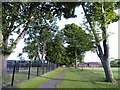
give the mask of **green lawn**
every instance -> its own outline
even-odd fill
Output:
[[[32,78],[31,79],[16,85],[15,87],[18,88],[22,88],[20,89],[25,88],[37,88],[42,84],[49,81],[50,80],[52,80],[55,76],[56,78],[56,76],[58,73],[63,71],[65,69],[63,68],[59,68],[55,70],[50,72],[38,77]],[[47,79],[47,77],[48,77],[48,78]]]
[[[65,74],[63,78],[63,82],[58,84],[57,87],[58,88],[118,88],[118,83],[113,84],[113,83],[104,82],[105,79],[103,69],[101,68],[92,68],[94,69],[90,68],[84,68],[83,72],[81,69],[67,68],[65,72]],[[118,69],[116,68],[112,68],[115,79],[119,80],[118,79]]]
[[[15,87],[20,88],[23,89],[22,88],[37,88],[42,84],[49,81],[50,80],[51,80],[55,77],[56,77],[57,74],[65,70],[65,74],[62,78],[63,80],[64,81],[60,83],[55,87],[58,88],[118,88],[118,82],[116,83],[112,83],[104,82],[105,79],[103,69],[101,68],[84,68],[83,72],[82,70],[78,68],[79,69],[71,68],[59,68],[49,73],[47,73],[43,75],[38,77],[32,78],[29,80],[27,80],[24,82],[18,84],[17,83]],[[116,68],[112,68],[115,79],[119,80],[118,79],[118,69]],[[119,79],[120,81],[120,78]]]

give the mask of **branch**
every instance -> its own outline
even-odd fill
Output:
[[[96,48],[96,52],[99,57],[99,55],[98,50]]]
[[[96,43],[96,45],[99,40],[96,34],[91,22],[89,19],[88,14],[87,16],[87,12],[84,6],[85,6],[84,2],[81,4],[84,12],[87,20],[89,24],[95,38]]]
[[[26,26],[23,31],[22,31],[14,42],[13,45],[13,49],[12,52],[16,47],[16,46],[20,40],[21,40],[28,28],[29,21]]]
[[[97,49],[98,47],[99,54],[97,51],[97,53],[99,57],[100,58],[104,57],[102,56],[104,55],[101,47],[100,44],[98,44],[99,39],[98,38],[92,25],[90,20],[89,19],[88,14],[87,16],[87,12],[84,6],[86,5],[83,3],[81,4],[85,14],[87,20],[89,24],[95,38]],[[102,60],[103,59],[101,59],[101,60]]]
[[[103,53],[102,49],[100,45],[98,45],[99,56],[100,58],[103,57],[104,54]]]
[[[10,31],[12,32],[16,29],[21,25],[22,25],[22,23],[16,26],[18,27],[14,28],[12,28],[14,29]]]
[[[45,18],[42,14],[41,12],[40,14],[42,17],[45,23],[47,23],[46,19]]]
[[[107,39],[106,34],[107,36],[106,25],[106,18],[105,5],[106,7],[105,2],[103,2],[102,6],[102,10],[103,16],[102,14],[103,19],[102,24],[103,22],[102,28],[103,36],[102,37],[104,40],[103,41],[104,55],[107,59],[109,56],[109,47],[107,43]]]
[[[22,31],[14,42],[12,52],[16,47],[16,46],[20,40],[21,40],[24,35],[24,34],[27,30],[29,25],[32,12],[32,10],[33,8],[31,3],[29,10],[28,11],[29,13],[27,18],[28,22],[27,22],[25,27],[23,31]]]
[[[17,19],[18,12],[17,11],[17,15],[13,15],[12,18],[11,24],[9,28],[9,29],[11,32],[15,30],[15,29],[12,30],[13,27],[16,19]]]

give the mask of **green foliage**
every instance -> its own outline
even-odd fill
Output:
[[[56,26],[56,22],[54,21],[50,23],[43,23],[45,22],[41,23],[40,22],[42,21],[36,21],[36,23],[32,23],[31,26],[33,27],[29,28],[29,30],[25,33],[29,36],[25,38],[24,41],[26,45],[23,49],[23,52],[27,52],[30,59],[33,59],[37,54],[38,56],[39,51],[40,52],[42,53],[43,51],[43,47],[47,48],[46,47],[46,45],[52,40],[52,36],[53,38],[55,31],[59,28]]]
[[[102,2],[98,2],[90,3],[89,2],[85,4],[85,8],[87,9],[87,13],[91,22],[95,22],[94,21],[98,22],[99,26],[100,25],[104,24],[102,22],[103,18],[102,9]],[[116,19],[118,19],[118,15],[116,14],[114,10],[115,10],[115,4],[117,3],[113,2],[106,2],[105,5],[106,21],[106,24],[110,24],[112,22]]]
[[[50,23],[52,22],[52,18],[55,17],[59,18],[60,19],[63,15],[66,18],[75,17],[74,13],[75,9],[75,7],[80,5],[80,3],[74,3],[58,2],[2,2],[2,28],[3,42],[6,44],[3,49],[4,53],[6,51],[7,53],[8,42],[9,36],[14,34],[15,33],[19,34],[17,35],[25,34],[25,32],[21,32],[20,28],[23,28],[24,31],[31,30],[28,28],[32,28],[28,26],[34,25],[35,30],[39,30],[40,26],[41,28],[42,26],[37,25],[43,23],[43,26],[48,27],[44,25],[49,21]],[[53,29],[58,27],[55,27],[51,28],[54,30],[56,29]],[[19,35],[18,38],[20,38]],[[18,43],[17,41],[16,44]],[[39,20],[39,24],[38,22]],[[15,44],[14,42],[13,44]],[[70,7],[72,8],[69,8]]]
[[[112,60],[110,63],[111,67],[119,67],[120,66],[120,62],[119,59],[114,59],[116,60]]]
[[[43,47],[43,43],[47,42],[48,43],[50,41],[55,43],[55,45],[58,45],[54,42],[60,43],[61,46],[57,47],[58,48],[63,50],[62,55],[64,56],[66,51],[62,45],[63,43],[63,41],[59,40],[61,39],[57,40],[57,36],[60,38],[61,37],[57,35],[54,37],[56,30],[57,32],[58,27],[55,25],[54,20],[55,17],[61,19],[62,16],[67,19],[70,18],[74,18],[76,17],[75,12],[75,8],[79,6],[84,2],[77,2],[40,2],[34,3],[36,2],[18,2],[20,3],[12,2],[2,2],[2,25],[3,23],[2,31],[4,46],[3,51],[6,52],[7,52],[9,48],[10,53],[9,54],[11,53],[13,48],[13,44],[17,44],[19,42],[14,43],[14,41],[15,40],[11,39],[11,46],[12,47],[8,48],[8,40],[9,36],[13,34],[13,32],[14,32],[20,35],[22,33],[20,29],[20,27],[23,27],[27,32],[25,33],[24,31],[24,35],[28,35],[28,38],[25,38],[25,42],[27,46],[26,45],[22,52],[28,52],[29,54],[29,58],[33,58],[37,53],[38,55],[38,47],[39,47]],[[78,53],[83,53],[83,52],[91,50],[92,47],[93,49],[93,43],[96,41],[90,41],[93,39],[92,35],[85,33],[85,32],[81,27],[77,27],[77,26],[73,24],[70,26],[66,26],[65,31],[64,29],[66,43],[71,44],[68,46],[73,47],[77,47],[77,52],[79,56],[80,54]],[[102,33],[98,30],[101,29],[103,24],[102,22],[103,16],[101,12],[102,8],[101,7],[102,3],[100,2],[86,2],[85,5],[89,19],[93,25],[98,36],[100,41],[107,37],[109,35],[99,34]],[[109,24],[112,22],[116,21],[119,19],[117,14],[113,10],[119,7],[119,2],[115,3],[109,2],[110,3],[106,3],[105,9],[106,15],[106,23]],[[104,37],[105,38],[101,38],[101,36],[99,35],[103,35]],[[56,39],[52,41],[53,37],[54,38],[56,38]],[[61,54],[58,54],[59,58],[61,55]],[[65,60],[69,61],[67,56],[67,59]],[[86,22],[85,20],[86,25],[88,26]],[[62,35],[61,38],[63,38]],[[40,50],[41,52],[41,49],[39,48]]]
[[[102,30],[105,29],[109,26],[108,25],[119,20],[119,16],[117,14],[114,10],[117,8],[118,9],[119,4],[118,6],[117,2],[105,2],[105,6],[102,6],[103,2],[91,2],[93,3],[89,2],[86,2],[84,6],[85,7],[88,19],[88,21],[86,21],[84,18],[84,22],[83,24],[85,25],[85,29],[89,29],[91,32],[90,28],[93,29],[87,25],[86,25],[87,23],[85,22],[88,22],[89,21],[94,29],[94,31],[92,29],[92,33],[94,32],[94,34],[97,38],[97,40],[95,40],[95,41],[97,45],[103,40],[107,39],[109,35],[106,30]],[[103,14],[103,8],[105,9],[104,12],[105,11]]]
[[[66,63],[64,59],[65,59],[65,47],[63,45],[63,39],[64,41],[63,34],[60,32],[58,32],[55,36],[53,40],[47,44],[46,53],[46,59],[51,62],[59,64],[65,64]]]
[[[55,6],[55,11],[53,11],[53,15],[57,16],[60,20],[61,18],[62,14],[66,19],[70,18],[74,18],[77,16],[73,13],[75,12],[75,8],[81,4],[80,2],[57,2],[53,3]]]
[[[94,47],[94,43],[92,42],[93,38],[91,34],[87,34],[83,29],[82,31],[82,28],[74,24],[68,24],[68,26],[67,24],[63,30],[65,37],[65,41],[68,45],[67,50],[68,48],[67,52],[67,56],[68,54],[69,58],[71,58],[73,62],[75,59],[75,57],[76,57],[79,59],[79,61],[81,61],[84,55],[82,54],[85,53],[87,51],[92,50]],[[76,52],[77,54],[77,56],[76,56],[75,55]]]

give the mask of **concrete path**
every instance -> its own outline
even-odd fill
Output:
[[[48,82],[41,85],[38,90],[40,89],[41,90],[41,88],[50,88],[48,89],[52,88],[56,88],[56,85],[61,82],[62,82],[62,79],[61,79],[64,74],[64,72],[60,72],[54,79],[53,77],[53,80],[48,81]]]

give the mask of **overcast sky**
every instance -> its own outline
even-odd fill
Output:
[[[109,37],[109,41],[110,53],[110,58],[118,58],[118,23],[116,23],[118,22],[114,23],[110,25],[109,24],[108,31],[112,33]],[[80,26],[80,25],[82,22],[84,14],[80,14],[82,13],[82,8],[80,7],[78,8],[76,8],[75,12],[77,16],[77,18],[75,18],[67,19],[67,20],[63,18],[59,21],[58,19],[57,25],[59,26],[59,30],[60,29],[64,28],[65,24],[69,24],[74,23]],[[8,59],[9,60],[18,60],[19,58],[17,56],[20,51],[21,53],[22,48],[24,47],[24,43],[22,39],[18,44],[15,50],[10,56]],[[85,62],[100,62],[100,61],[97,55],[96,54],[96,53],[87,52],[84,59]],[[27,55],[28,54],[24,54],[25,59],[28,60]]]

